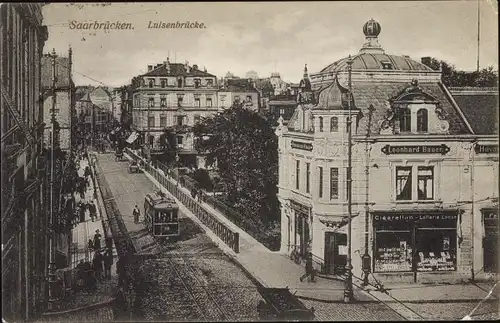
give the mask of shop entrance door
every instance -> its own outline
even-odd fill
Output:
[[[499,269],[498,264],[499,259],[498,256],[500,251],[498,247],[499,241],[499,228],[500,224],[497,210],[491,210],[489,211],[483,212],[484,222],[485,236],[483,240],[483,252],[484,250],[483,261],[484,271],[488,273],[499,273]]]
[[[343,252],[347,245],[347,235],[343,233],[325,232],[325,269],[327,274],[343,274],[345,270],[345,266],[347,265],[347,256]]]
[[[298,243],[298,252],[301,257],[305,257],[307,250],[307,246],[309,239],[309,226],[307,218],[307,215],[296,211],[295,216],[296,224],[295,229],[296,243]]]

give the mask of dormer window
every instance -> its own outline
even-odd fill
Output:
[[[330,121],[330,132],[338,132],[338,117],[332,117]]]
[[[417,111],[417,132],[427,132],[428,130],[428,113],[427,109],[422,108]]]
[[[177,81],[177,85],[180,89],[183,85],[182,78],[178,78]]]
[[[411,110],[408,108],[401,108],[400,111],[399,122],[400,132],[411,132]]]
[[[212,85],[213,87],[213,79],[208,79],[206,80],[207,86],[211,87]]]
[[[383,69],[392,70],[394,69],[392,63],[388,61],[381,61],[382,67]]]

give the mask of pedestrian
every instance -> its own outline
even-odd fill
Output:
[[[124,288],[126,289],[128,285],[127,266],[126,262],[127,262],[126,256],[119,256],[119,258],[116,264],[116,272],[118,276],[118,288]]]
[[[133,211],[134,223],[137,224],[139,223],[140,213],[140,211],[136,203]]]
[[[89,257],[92,258],[92,252],[94,249],[94,244],[92,239],[89,239],[88,241],[88,245]]]
[[[95,233],[93,241],[93,245],[95,250],[98,251],[101,249],[101,237],[102,237],[99,231],[99,229],[98,228],[95,232]]]
[[[107,247],[104,257],[104,277],[108,279],[112,278],[111,277],[111,269],[113,262],[113,256],[112,249],[108,248]]]
[[[94,221],[94,218],[97,218],[97,210],[96,205],[95,205],[93,200],[92,200],[89,206],[91,208],[89,209],[91,213],[92,221]]]
[[[86,221],[85,218],[85,213],[86,209],[85,205],[81,202],[79,204],[79,217],[80,223],[82,223]]]
[[[308,252],[306,260],[305,271],[305,272],[300,278],[301,283],[305,277],[311,276],[310,277],[309,282],[315,282],[315,271],[313,267],[312,257],[312,253],[310,252]]]
[[[96,251],[94,256],[93,263],[93,269],[96,275],[96,277],[99,281],[100,280],[102,279],[103,265],[103,257],[100,251]]]

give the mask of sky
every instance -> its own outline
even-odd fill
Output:
[[[365,40],[362,30],[364,23],[373,18],[381,24],[379,42],[387,54],[406,55],[418,61],[424,56],[431,56],[446,61],[461,70],[475,70],[477,58],[477,0],[445,1],[365,1],[299,2],[275,2],[115,3],[102,4],[88,3],[51,3],[43,7],[43,23],[48,26],[49,38],[44,47],[46,54],[54,49],[59,55],[67,55],[69,45],[73,50],[73,78],[76,85],[99,85],[118,86],[129,84],[133,77],[146,72],[147,66],[162,63],[168,57],[173,62],[195,64],[220,78],[229,72],[242,77],[250,70],[256,71],[260,77],[268,77],[273,72],[279,72],[282,79],[288,82],[299,82],[306,63],[310,73],[316,72],[335,61],[358,52]],[[480,67],[493,66],[498,69],[498,4],[492,0],[480,0]],[[78,23],[93,22],[108,22],[130,23],[134,30],[93,30],[71,29],[71,20]],[[149,21],[205,23],[204,29],[149,29]]]

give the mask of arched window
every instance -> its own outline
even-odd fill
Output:
[[[427,132],[428,130],[428,112],[426,109],[422,108],[417,111],[417,131],[420,132]]]
[[[332,117],[330,121],[330,132],[338,132],[338,118],[336,117]]]
[[[319,132],[323,132],[323,117],[319,117]]]
[[[410,132],[411,130],[411,110],[408,108],[401,108],[400,111],[399,120],[399,124],[400,132]]]

